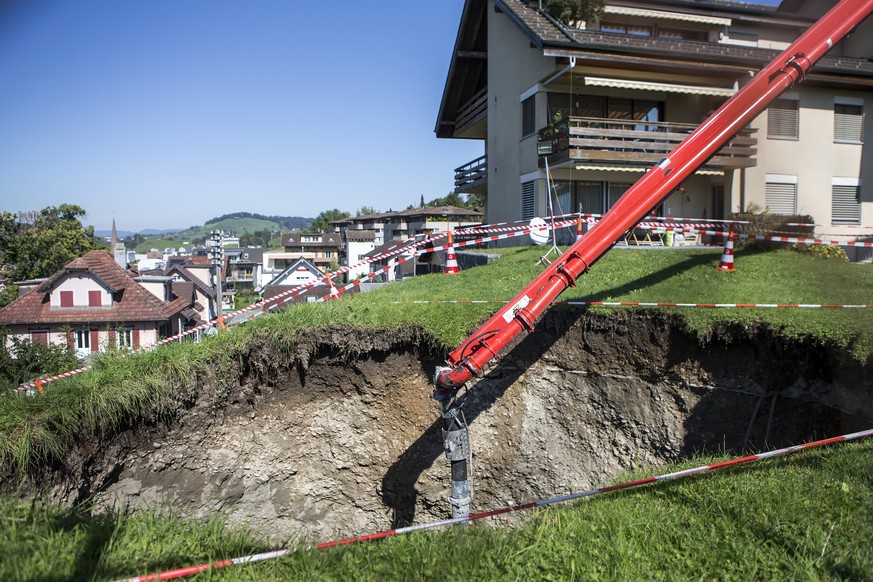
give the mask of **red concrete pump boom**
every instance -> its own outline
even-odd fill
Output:
[[[615,204],[591,230],[570,248],[448,356],[447,361],[451,367],[439,371],[435,379],[437,392],[451,393],[479,374],[492,359],[523,331],[533,332],[535,322],[555,298],[587,271],[631,228],[639,222],[740,130],[764,110],[771,101],[793,84],[801,82],[815,62],[873,11],[873,0],[842,0],[725,103],[659,163],[651,167]]]
[[[726,102],[660,162],[649,169],[614,205],[598,223],[457,348],[446,358],[449,366],[436,370],[434,397],[441,402],[444,422],[444,450],[451,463],[452,492],[450,498],[453,518],[468,515],[470,499],[466,465],[471,453],[467,427],[455,396],[460,388],[474,377],[523,331],[532,332],[536,322],[556,297],[592,267],[625,233],[639,222],[787,88],[802,81],[815,62],[873,11],[873,0],[842,0]]]

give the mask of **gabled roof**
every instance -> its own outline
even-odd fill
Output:
[[[163,321],[180,312],[191,302],[181,298],[168,303],[162,302],[146,289],[134,281],[129,274],[116,264],[113,258],[105,250],[95,250],[69,263],[43,285],[30,291],[0,310],[0,324],[89,324],[148,321]],[[49,296],[54,284],[70,273],[82,273],[112,288],[113,306],[88,308],[52,308]]]
[[[196,288],[210,298],[215,298],[217,295],[216,291],[212,287],[205,283],[198,277],[191,272],[186,266],[176,264],[178,265],[173,265],[165,271],[164,275],[170,275],[177,274],[186,281],[193,283]]]
[[[266,284],[265,287],[270,286],[282,285],[287,286],[292,286],[294,284],[286,283],[287,279],[293,274],[302,271],[308,272],[312,276],[316,278],[325,276],[318,268],[304,258],[299,258],[293,263],[289,265]]]

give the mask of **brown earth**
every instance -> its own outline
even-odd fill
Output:
[[[138,508],[171,505],[186,515],[202,517],[225,511],[231,523],[245,523],[278,539],[293,537],[328,539],[443,518],[448,516],[449,468],[442,452],[440,408],[431,397],[433,368],[443,356],[420,331],[366,332],[335,328],[311,331],[299,339],[292,354],[284,356],[268,343],[253,343],[244,354],[235,354],[230,376],[192,382],[190,398],[169,424],[143,424],[100,439],[84,438],[62,467],[45,476],[43,486],[54,500],[70,502],[96,498],[102,505]],[[873,424],[873,361],[861,366],[842,350],[812,341],[788,340],[763,328],[724,327],[701,339],[684,331],[679,320],[651,313],[629,312],[599,315],[556,308],[487,375],[469,388],[463,410],[471,431],[473,512],[604,485],[625,469],[677,460],[701,451],[761,449],[867,428]]]

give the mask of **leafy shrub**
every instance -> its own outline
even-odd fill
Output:
[[[791,246],[792,250],[802,253],[807,253],[826,258],[846,262],[850,261],[845,251],[842,247],[826,245],[797,243]]]
[[[11,338],[9,347],[7,347],[7,333],[0,333],[0,392],[17,387],[23,383],[34,379],[42,375],[49,375],[61,373],[78,367],[80,362],[68,347],[55,344],[46,345],[38,341],[32,342],[26,339]]]
[[[728,219],[748,222],[748,224],[738,225],[733,228],[737,233],[759,235],[787,236],[801,238],[811,238],[814,234],[814,219],[808,215],[792,215],[772,214],[768,211],[756,212],[756,208],[750,206],[749,212],[741,213],[732,213]],[[740,239],[735,243],[735,248],[739,248],[752,246],[766,250],[771,250],[783,248],[784,243],[744,239]],[[810,225],[808,226],[795,226],[799,223]]]

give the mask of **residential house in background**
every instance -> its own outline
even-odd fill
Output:
[[[115,262],[114,257],[102,250],[95,250],[69,263],[56,274],[30,289],[0,311],[0,324],[9,329],[10,337],[70,346],[82,357],[112,347],[135,349],[155,344],[159,338],[176,334],[194,324],[195,320],[190,299],[175,297],[162,300],[137,282]]]
[[[288,299],[287,304],[303,301],[314,301],[328,294],[330,289],[325,281],[313,284],[324,277],[324,273],[307,260],[300,258],[286,267],[282,272],[264,285],[260,292],[261,299],[265,300],[303,285],[310,285],[304,293]]]
[[[354,280],[362,276],[367,275],[370,271],[370,265],[365,262],[369,253],[375,249],[375,243],[376,233],[372,230],[366,230],[346,229],[343,233],[345,250],[344,254],[345,264],[349,269],[346,274],[347,280]]]
[[[261,272],[263,265],[264,250],[259,247],[247,247],[239,249],[225,249],[224,254],[226,265],[225,290],[229,293],[235,293],[245,291],[257,291],[260,287]]]
[[[291,262],[304,258],[324,272],[330,269],[331,264],[339,265],[341,261],[342,239],[337,233],[287,233],[282,235],[281,239],[284,250],[286,263],[282,267],[283,271]]]
[[[170,278],[174,289],[181,283],[188,283],[192,289],[193,306],[199,317],[203,322],[214,320],[218,315],[218,293],[215,278],[215,267],[206,266],[174,264],[164,272],[165,276]]]
[[[455,169],[456,193],[486,193],[488,224],[548,215],[547,165],[555,184],[554,212],[603,213],[645,172],[656,163],[761,68],[835,4],[835,0],[785,0],[776,7],[728,0],[704,3],[690,0],[608,1],[599,21],[564,26],[540,8],[539,2],[520,0],[466,0],[451,60],[435,130],[437,137],[483,140],[484,155]],[[816,65],[804,83],[783,94],[663,202],[657,213],[667,216],[722,218],[731,212],[768,208],[771,213],[811,215],[817,223],[839,225],[828,233],[849,234],[848,226],[873,225],[873,165],[865,139],[871,123],[865,113],[873,104],[873,24],[869,18]]]

